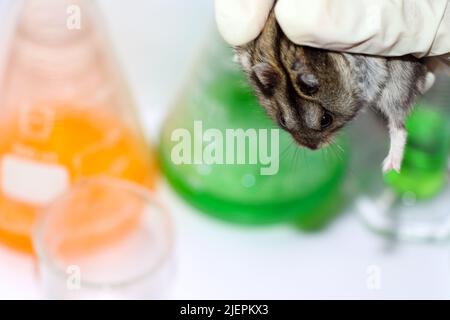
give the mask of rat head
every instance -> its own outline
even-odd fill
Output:
[[[342,55],[316,49],[301,47],[286,41],[281,42],[278,53],[270,55],[265,50],[255,50],[246,53],[254,57],[247,56],[247,67],[244,66],[261,104],[269,115],[278,126],[290,133],[297,143],[310,149],[315,150],[330,143],[337,132],[354,117],[358,109],[356,94],[351,86],[348,67]]]

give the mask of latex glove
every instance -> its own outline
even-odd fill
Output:
[[[216,19],[219,30],[226,41],[233,46],[237,46],[245,44],[253,40],[259,35],[263,28],[269,13],[273,6],[275,0],[216,0],[215,5]]]
[[[293,43],[332,50],[388,56],[398,56],[408,54],[413,54],[418,57],[445,55],[445,59],[450,59],[450,7],[449,0],[278,0],[275,9],[278,22],[285,33]],[[225,40],[232,45],[242,45],[256,38],[261,31],[274,2],[273,0],[216,0],[216,18],[219,29]]]

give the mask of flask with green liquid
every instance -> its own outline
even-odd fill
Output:
[[[375,197],[371,198],[367,197],[358,202],[358,206],[363,217],[369,226],[377,231],[402,240],[441,240],[448,239],[450,235],[450,211],[449,207],[450,195],[450,189],[448,183],[448,157],[450,149],[450,124],[444,113],[433,106],[424,104],[417,106],[405,125],[408,131],[408,141],[405,152],[401,173],[391,172],[384,176],[384,189]]]
[[[247,83],[245,76],[233,61],[231,50],[216,37],[210,41],[191,77],[189,83],[183,91],[163,127],[160,150],[161,165],[170,184],[183,198],[196,207],[213,216],[231,222],[247,224],[269,224],[283,222],[297,223],[303,229],[315,229],[324,226],[339,210],[342,199],[342,187],[348,161],[348,147],[345,139],[341,137],[336,145],[314,152],[296,146],[290,136],[277,128],[265,114]]]

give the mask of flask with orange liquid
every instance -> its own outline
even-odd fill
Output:
[[[40,209],[68,189],[72,183],[82,177],[101,175],[107,175],[132,181],[152,187],[155,173],[153,158],[148,152],[133,111],[133,104],[111,53],[111,46],[107,42],[99,24],[99,14],[92,0],[25,0],[21,9],[9,48],[0,89],[0,241],[22,250],[31,251],[30,232]]]

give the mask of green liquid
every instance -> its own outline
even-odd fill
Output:
[[[195,79],[181,97],[167,120],[163,129],[160,154],[162,167],[168,180],[176,191],[194,206],[211,215],[227,221],[248,224],[268,224],[282,222],[293,222],[308,230],[320,228],[328,222],[340,209],[342,199],[340,191],[348,161],[348,148],[344,138],[338,139],[339,147],[333,146],[314,152],[296,146],[289,134],[279,130],[279,169],[276,175],[261,175],[261,168],[268,166],[261,164],[189,164],[175,165],[170,154],[177,143],[170,139],[174,129],[181,128],[188,130],[193,140],[192,146],[196,143],[206,146],[202,138],[194,135],[194,121],[202,121],[203,132],[210,128],[218,129],[225,137],[227,129],[275,129],[275,125],[265,114],[248,85],[243,73],[231,61],[231,53],[221,47],[201,64],[207,67],[202,69],[195,75]],[[247,143],[246,160],[250,156]]]
[[[406,126],[408,133],[408,142],[405,151],[405,155],[400,174],[393,172],[388,173],[385,177],[385,182],[399,194],[412,193],[418,199],[426,199],[434,197],[443,189],[447,182],[447,165],[450,142],[449,125],[444,116],[437,112],[433,111],[431,107],[422,106],[417,108],[407,121]]]

